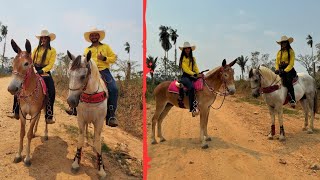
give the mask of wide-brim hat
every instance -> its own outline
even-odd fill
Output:
[[[53,41],[56,37],[57,36],[53,33],[49,33],[49,31],[45,29],[43,31],[42,29],[40,35],[36,35],[36,38],[40,39],[42,37],[46,37],[46,36],[50,37],[50,41]]]
[[[292,37],[288,38],[287,36],[282,36],[280,41],[275,41],[279,44],[281,44],[281,42],[286,41],[288,41],[290,45],[294,40]]]
[[[183,46],[178,48],[181,50],[183,50],[185,48],[189,48],[189,46],[192,50],[193,52],[195,50],[196,46],[193,45],[192,47],[191,44],[188,42],[184,42]]]
[[[103,30],[98,30],[97,28],[93,28],[89,31],[84,33],[84,37],[86,41],[91,42],[90,38],[90,34],[94,33],[98,33],[100,36],[99,41],[102,41],[105,37],[105,31]]]

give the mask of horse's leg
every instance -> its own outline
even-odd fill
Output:
[[[34,139],[36,136],[37,129],[40,117],[36,122],[34,129],[33,136]]]
[[[74,158],[74,163],[73,161],[71,171],[74,173],[78,172],[80,168],[81,153],[84,142],[84,137],[85,123],[83,119],[79,116],[78,117],[78,122],[79,132],[78,141],[77,150],[76,154]]]
[[[165,108],[167,103],[160,102],[156,102],[156,108],[155,113],[152,118],[152,128],[151,143],[153,144],[157,144],[157,142],[155,138],[155,129],[156,123],[157,123],[159,118],[161,114]]]
[[[280,133],[279,140],[281,141],[285,141],[285,133],[283,123],[283,108],[281,105],[280,108],[278,110],[278,116],[280,128]]]
[[[307,131],[308,134],[312,134],[313,133],[314,125],[313,127],[314,119],[314,113],[315,115],[314,111],[315,109],[314,104],[314,100],[313,96],[312,98],[307,97],[307,98],[309,109],[311,113],[310,112],[311,117],[310,118],[310,122],[309,127]]]
[[[305,131],[307,130],[308,124],[308,120],[309,108],[307,103],[307,99],[301,99],[300,102],[303,108],[305,120],[304,126],[302,130]]]
[[[21,153],[23,149],[23,140],[25,135],[25,131],[26,119],[22,117],[21,112],[20,113],[20,121],[21,125],[20,132],[20,140],[18,153],[16,155],[14,159],[14,163],[18,163],[22,161],[22,158]]]
[[[207,114],[208,113],[204,111],[200,111],[200,139],[202,143],[201,146],[202,149],[207,149],[208,147],[207,140],[206,142],[204,132],[205,126],[205,122],[206,120],[205,119]]]
[[[211,141],[211,137],[209,136],[208,135],[207,130],[208,120],[210,109],[211,108],[204,109],[206,108],[200,110],[208,112],[206,113],[206,117],[204,117],[205,121],[204,124],[205,128],[204,126],[204,132],[205,140],[207,141]]]
[[[44,136],[44,140],[47,141],[48,139],[48,125],[49,124],[45,123],[45,127]]]
[[[268,136],[268,139],[271,140],[272,140],[274,135],[275,135],[275,108],[270,106],[268,106],[269,110],[269,112],[271,119],[271,130]]]
[[[88,137],[88,125],[90,124],[86,124],[85,127],[85,144],[88,145],[89,144],[88,141],[89,143],[88,139],[89,135]]]
[[[160,138],[160,142],[162,142],[166,141],[164,137],[162,135],[161,126],[164,119],[170,110],[173,106],[174,105],[168,104],[165,107],[165,108],[162,112],[158,120],[157,126],[158,130],[158,137]]]
[[[94,146],[97,153],[97,159],[98,175],[102,178],[106,177],[106,173],[104,169],[104,166],[102,158],[101,149],[101,135],[102,129],[104,122],[104,118],[102,118],[101,121],[97,122],[94,123]]]
[[[32,119],[30,125],[29,130],[27,136],[28,139],[27,144],[26,152],[26,156],[24,160],[24,162],[25,166],[29,167],[31,165],[30,156],[30,151],[31,141],[33,137],[33,132],[36,121],[38,121],[40,117],[40,114],[38,114],[33,121]]]

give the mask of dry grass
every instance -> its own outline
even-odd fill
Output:
[[[142,127],[143,123],[142,116],[142,79],[138,78],[125,82],[123,81],[117,82],[117,85],[119,92],[117,116],[119,123],[119,127],[124,130],[138,138],[142,139],[143,137]],[[68,79],[63,76],[56,75],[54,78],[56,90],[56,94],[66,100],[68,93]]]

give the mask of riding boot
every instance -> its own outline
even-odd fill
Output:
[[[113,105],[109,105],[108,108],[106,119],[106,125],[110,126],[111,127],[117,127],[118,125],[118,121],[116,117],[115,118],[115,113]]]
[[[289,102],[291,106],[291,107],[295,108],[296,104],[295,94],[294,93],[294,89],[292,88],[288,88],[289,93],[288,91],[288,93],[290,97],[291,100]]]

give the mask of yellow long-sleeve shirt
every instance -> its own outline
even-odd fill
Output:
[[[193,72],[192,69],[192,63],[191,63],[189,58],[183,57],[181,66],[183,71],[184,72],[192,76],[195,74],[198,74],[199,72],[199,70],[196,62],[196,58],[194,57],[193,56],[194,61],[193,66]]]
[[[42,63],[42,57],[45,50],[45,48],[41,47],[40,47],[38,52],[36,52],[37,48],[33,50],[32,56],[33,62],[33,63],[38,64],[42,66],[45,66],[41,69],[46,73],[48,72],[53,68],[56,58],[56,50],[53,48],[47,50],[47,53],[46,58]]]
[[[114,55],[114,53],[109,45],[100,43],[101,44],[96,47],[94,46],[87,47],[84,52],[84,55],[86,55],[89,51],[90,50],[92,54],[91,57],[94,60],[98,67],[99,71],[103,70],[107,68],[110,68],[110,64],[115,63],[115,62],[117,58],[115,53]],[[100,53],[104,56],[108,58],[107,59],[106,61],[98,60],[98,58],[97,58]]]
[[[285,63],[289,65],[284,69],[285,72],[289,72],[294,66],[295,54],[293,50],[291,48],[289,52],[290,54],[290,61],[288,58],[288,54],[287,50],[282,51],[282,58],[281,55],[281,51],[282,50],[278,51],[276,59],[275,68],[277,70],[279,70],[279,67],[281,63]]]

